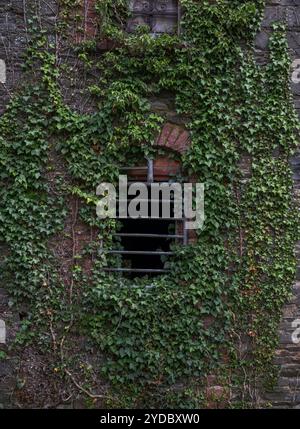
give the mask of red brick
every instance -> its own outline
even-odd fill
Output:
[[[169,148],[173,148],[178,138],[181,133],[181,128],[177,126],[173,126],[173,128],[168,138],[167,145]]]
[[[174,175],[179,173],[180,171],[180,163],[177,161],[168,158],[164,158],[163,157],[156,159],[154,162],[154,174],[156,179],[161,180],[168,180],[170,175]]]
[[[188,148],[190,144],[190,137],[188,131],[178,126],[173,124],[169,123],[165,124],[159,137],[156,144],[160,146],[164,146],[170,149],[180,153],[184,153]]]
[[[97,16],[95,8],[96,0],[84,0],[84,4],[85,24],[85,37],[88,38],[92,38],[96,36],[97,30]]]
[[[82,0],[82,5],[79,11],[82,17],[84,32],[83,30],[83,34],[79,33],[75,33],[75,42],[80,43],[88,39],[92,39],[96,37],[98,24],[98,19],[95,7],[96,0]]]
[[[178,152],[182,153],[186,151],[189,148],[190,144],[190,136],[188,131],[185,130],[184,129],[178,137],[175,143],[175,146]]]
[[[168,138],[172,130],[173,126],[172,124],[168,124],[164,125],[163,129],[159,137],[156,144],[159,146],[166,146],[168,142]]]

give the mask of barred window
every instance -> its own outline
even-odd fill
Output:
[[[127,32],[134,32],[137,27],[143,25],[147,25],[150,29],[151,33],[156,34],[168,33],[171,34],[178,32],[179,18],[179,4],[178,0],[131,0],[129,3],[129,7],[131,14],[127,24]]]
[[[115,249],[108,251],[108,254],[117,256],[112,266],[106,268],[105,271],[112,272],[118,272],[131,278],[139,277],[147,275],[152,276],[170,272],[169,261],[173,254],[172,247],[173,243],[186,245],[188,242],[188,232],[185,226],[186,219],[182,218],[180,219],[174,218],[174,195],[170,195],[170,200],[163,200],[160,194],[158,202],[160,215],[156,218],[119,219],[119,229],[115,237]],[[174,179],[178,180],[181,175],[181,167],[180,162],[161,157],[153,161],[148,160],[148,166],[143,166],[125,167],[121,170],[128,175],[129,180],[128,184],[139,182],[145,183],[148,187],[153,183],[172,183]],[[171,214],[171,218],[164,218],[161,216],[163,206],[170,204]],[[147,200],[147,204],[151,204],[151,200]]]

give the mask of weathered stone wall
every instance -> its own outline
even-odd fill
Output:
[[[296,251],[298,262],[297,276],[295,284],[293,288],[293,297],[289,303],[284,309],[279,332],[280,339],[280,343],[276,353],[275,362],[280,366],[280,375],[278,385],[272,393],[265,394],[263,399],[269,401],[274,407],[285,408],[300,408],[300,343],[293,342],[293,334],[297,326],[297,320],[300,320],[300,242],[296,247]],[[300,0],[268,0],[264,18],[262,25],[261,32],[257,35],[256,42],[257,57],[259,62],[264,63],[268,61],[268,52],[267,48],[272,22],[280,20],[287,23],[288,30],[287,35],[292,63],[291,80],[291,87],[293,94],[295,106],[300,118],[300,79],[297,71],[299,66],[295,60],[300,59]],[[294,196],[300,208],[300,148],[291,161],[291,166],[293,171],[294,187]]]
[[[0,115],[4,110],[7,102],[22,80],[22,68],[23,54],[27,44],[27,9],[33,5],[39,8],[39,15],[40,25],[48,30],[49,41],[53,38],[53,27],[57,19],[57,2],[53,0],[0,0]],[[300,317],[300,242],[296,249],[299,263],[296,282],[293,289],[293,297],[284,310],[279,332],[280,342],[276,355],[276,361],[280,367],[280,376],[278,384],[274,392],[265,394],[261,399],[269,402],[275,407],[300,408],[300,343],[293,342],[292,335],[296,327],[295,323]],[[288,39],[292,61],[300,59],[300,0],[268,0],[261,30],[256,39],[256,55],[258,63],[266,63],[268,59],[268,41],[273,21],[282,20],[288,23]],[[11,400],[11,396],[16,386],[19,363],[17,357],[7,360],[1,359],[4,353],[6,353],[20,322],[20,315],[13,314],[9,305],[9,298],[1,287],[0,279],[0,320],[5,321],[6,333],[6,345],[3,340],[3,328],[0,334],[0,408],[16,406]],[[294,67],[293,80],[291,78],[291,86],[294,97],[295,107],[300,114],[300,60],[293,62]],[[300,204],[300,148],[299,151],[291,161],[294,177],[294,183],[295,197]],[[168,118],[175,127],[181,125],[181,121],[168,105],[166,100],[153,100],[154,109],[169,112],[170,118]],[[87,19],[86,30],[87,37],[92,37],[95,33],[95,21],[89,4],[95,0],[89,0],[86,15]],[[0,247],[0,271],[1,269],[1,258],[5,253],[5,249]],[[41,377],[48,376],[41,371]],[[246,168],[249,163],[244,163]]]
[[[49,32],[49,42],[51,39],[51,30],[53,30],[57,17],[57,4],[56,0],[39,1],[35,0],[0,0],[0,59],[4,60],[6,65],[6,80],[3,84],[0,80],[0,115],[4,108],[12,93],[12,91],[16,89],[20,83],[22,78],[22,73],[23,53],[26,48],[28,40],[27,20],[29,19],[29,8],[34,7],[37,12],[40,27]]]
[[[0,115],[2,114],[9,100],[17,89],[22,81],[22,71],[23,55],[28,43],[27,25],[28,15],[28,8],[35,7],[38,12],[40,26],[47,30],[49,39],[51,41],[54,25],[57,18],[57,5],[55,0],[40,1],[32,0],[0,0]],[[20,358],[9,351],[11,345],[19,328],[22,315],[11,310],[10,300],[4,288],[3,281],[1,277],[1,266],[7,250],[0,241],[0,321],[3,321],[0,336],[0,409],[21,406],[12,397],[18,383],[22,383],[18,373],[20,364]],[[30,365],[32,368],[36,365],[31,361]]]

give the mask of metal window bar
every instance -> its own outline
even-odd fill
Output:
[[[134,167],[127,166],[123,167],[120,167],[119,170],[124,171],[145,171],[145,176],[147,176],[147,182],[140,180],[136,181],[132,180],[130,180],[126,183],[137,183],[135,182],[147,184],[152,183],[173,183],[169,181],[168,182],[162,181],[155,181],[154,178],[155,172],[153,160],[149,160],[148,166]],[[176,177],[179,175],[176,173],[169,173],[169,177]],[[182,180],[186,180],[189,178],[185,177],[182,177]],[[149,175],[149,167],[151,172],[150,178]],[[152,179],[153,176],[153,181]]]
[[[150,269],[144,268],[139,269],[129,268],[104,268],[104,271],[109,272],[114,272],[133,273],[131,272],[138,273],[168,273],[172,271],[168,269]]]
[[[154,181],[154,163],[152,159],[147,159],[148,163],[148,167],[147,178],[148,183],[153,183]]]
[[[184,237],[184,235],[176,234],[170,235],[172,234],[159,234],[139,233],[117,233],[114,235],[118,237],[145,238],[164,238],[179,239],[183,239]]]
[[[159,180],[161,181],[152,181],[152,182],[137,180],[128,180],[127,183],[129,184],[133,184],[137,183],[144,184],[147,186],[150,186],[155,183],[155,184],[164,183],[170,184],[174,183],[178,183],[178,182],[174,180],[165,181]],[[174,177],[176,176],[175,174]],[[171,174],[170,175],[171,177]]]

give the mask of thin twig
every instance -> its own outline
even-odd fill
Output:
[[[23,15],[24,25],[26,37],[27,43],[29,42],[28,36],[27,19],[27,5],[26,1],[28,0],[23,0]]]
[[[77,388],[88,396],[93,399],[99,399],[108,398],[108,396],[106,395],[93,394],[88,390],[83,387],[76,381],[74,377],[68,369],[65,369],[65,373],[69,376],[72,381]]]
[[[72,255],[73,265],[74,263],[76,252],[76,240],[75,227],[77,222],[78,210],[78,201],[76,198],[75,202],[75,206],[74,215],[72,226],[72,238],[73,244],[72,251]],[[69,298],[70,304],[71,306],[73,302],[73,291],[74,283],[73,276],[72,274],[71,279],[69,294]]]

